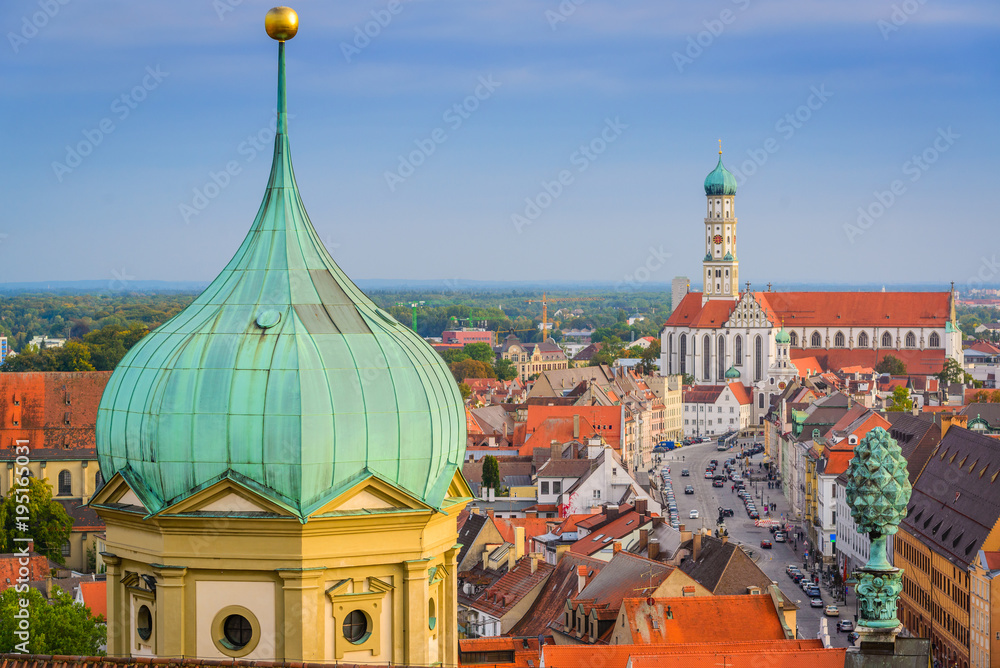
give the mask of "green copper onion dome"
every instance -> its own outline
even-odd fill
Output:
[[[440,507],[465,452],[466,417],[458,388],[445,362],[423,339],[378,307],[341,271],[321,242],[308,217],[296,185],[290,157],[285,104],[284,44],[279,42],[278,122],[272,166],[263,202],[246,238],[224,270],[192,304],[135,345],[116,368],[102,397],[95,429],[100,470],[106,481],[119,472],[152,515],[227,477],[290,510],[301,519],[368,477],[374,476],[435,507]],[[378,242],[353,251],[378,262]]]
[[[790,336],[788,332],[782,327],[777,334],[775,338],[776,343],[785,344],[790,344]]]
[[[739,371],[734,367],[736,366],[731,366],[725,373],[725,378],[728,380],[734,380],[739,379],[741,375]]]
[[[737,185],[734,175],[725,168],[723,164],[720,150],[718,166],[706,177],[704,184],[705,192],[707,196],[720,195],[736,195]]]

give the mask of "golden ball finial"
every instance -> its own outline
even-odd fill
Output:
[[[272,39],[280,41],[286,41],[291,39],[296,35],[298,28],[298,18],[297,14],[292,8],[282,6],[272,8],[268,11],[265,17],[265,29],[267,33]]]

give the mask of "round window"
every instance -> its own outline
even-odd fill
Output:
[[[232,614],[227,616],[223,624],[223,634],[226,640],[236,649],[241,649],[247,645],[251,640],[253,635],[253,629],[251,624],[244,616],[237,614]]]
[[[147,640],[151,637],[152,629],[152,618],[150,610],[146,605],[142,605],[139,609],[136,620],[136,632],[142,640]]]
[[[346,616],[343,626],[343,632],[346,639],[350,642],[356,644],[363,642],[369,634],[369,627],[367,615],[359,610],[354,610]]]

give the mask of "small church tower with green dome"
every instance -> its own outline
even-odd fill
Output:
[[[736,300],[739,295],[739,282],[736,243],[737,220],[735,214],[736,178],[723,165],[720,139],[719,161],[717,166],[705,179],[704,187],[707,200],[707,214],[705,219],[706,237],[706,252],[703,263],[703,278],[704,282],[703,303],[713,299]]]
[[[285,102],[285,42],[296,35],[299,19],[293,10],[281,6],[268,12],[264,28],[278,43],[278,120],[272,168],[259,214],[232,260],[192,304],[134,346],[114,371],[100,403],[96,431],[98,458],[106,484],[90,502],[107,524],[108,655],[117,656],[428,665],[457,665],[457,516],[472,495],[459,470],[465,453],[466,430],[463,403],[449,368],[426,342],[368,299],[344,274],[321,243],[307,215],[292,173]]]

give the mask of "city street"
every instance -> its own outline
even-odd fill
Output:
[[[800,544],[794,552],[794,531],[786,543],[774,543],[772,533],[765,527],[757,527],[747,514],[742,502],[732,490],[732,483],[728,481],[723,488],[712,487],[712,480],[704,477],[711,460],[718,459],[720,473],[725,459],[739,457],[741,445],[752,445],[752,440],[742,441],[727,451],[718,451],[716,439],[711,439],[703,443],[690,445],[663,455],[656,475],[667,465],[670,470],[680,523],[691,531],[705,527],[714,533],[720,507],[733,509],[734,515],[725,519],[730,540],[747,547],[749,553],[767,575],[777,583],[782,592],[800,607],[797,613],[798,637],[803,638],[817,638],[824,617],[823,608],[811,608],[809,598],[785,572],[790,563],[804,569]],[[840,610],[840,618],[827,618],[831,646],[847,647],[849,633],[836,631],[838,620],[854,620],[854,592],[848,598],[849,607],[841,601],[834,601],[832,593],[821,585],[823,605],[836,604]],[[769,517],[783,521],[788,505],[779,489],[767,489],[767,481],[746,482],[747,490],[753,494],[762,518],[766,503],[776,503],[776,509]],[[766,472],[756,470],[763,457],[761,453],[751,458],[750,467],[756,476],[761,476]],[[761,540],[772,540],[772,549],[760,549]],[[699,510],[699,519],[688,519],[691,509]],[[694,488],[694,495],[683,493],[688,484]],[[688,469],[690,476],[682,476],[683,469]]]

